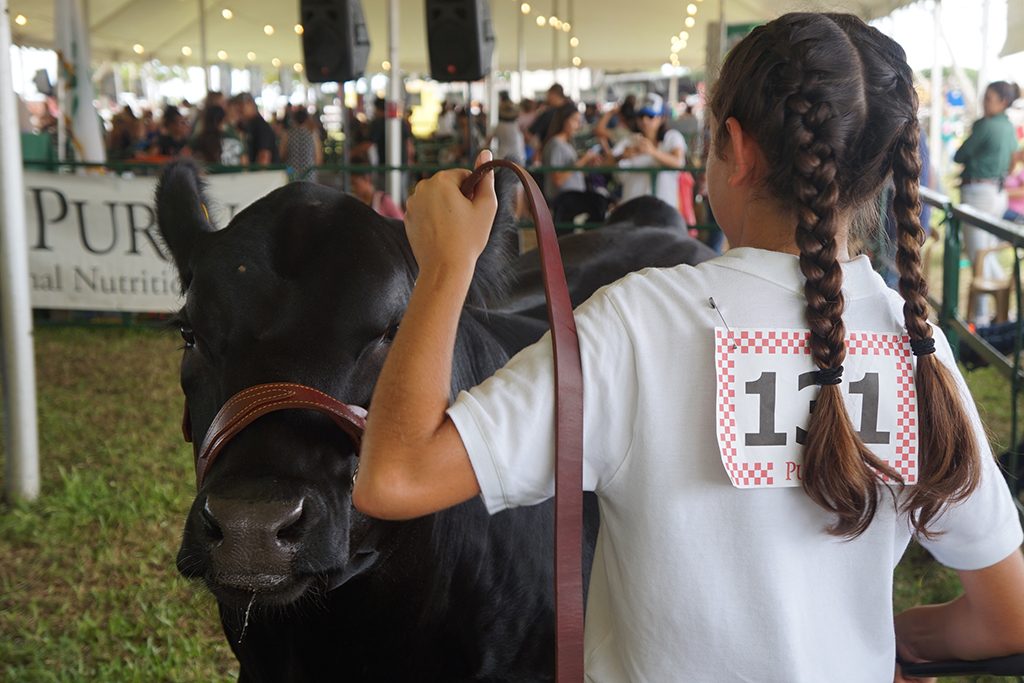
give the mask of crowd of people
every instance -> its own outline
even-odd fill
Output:
[[[559,223],[601,220],[610,208],[638,196],[655,195],[679,211],[687,225],[698,223],[694,202],[709,211],[703,177],[685,172],[688,166],[704,167],[707,130],[690,104],[675,112],[655,91],[639,96],[631,93],[614,103],[576,103],[557,82],[538,100],[513,101],[507,91],[499,94],[496,125],[488,129],[486,113],[477,105],[443,101],[431,141],[417,141],[408,115],[401,120],[400,164],[466,165],[480,149],[489,148],[497,158],[512,159],[532,169]],[[228,98],[221,92],[210,92],[200,107],[168,105],[157,113],[145,109],[139,116],[127,105],[113,117],[107,137],[108,159],[153,161],[189,155],[206,164],[226,166],[286,165],[292,179],[318,181],[317,167],[323,164],[326,135],[321,116],[302,106],[291,106],[266,121],[251,94],[241,93]],[[987,87],[983,114],[954,159],[964,165],[962,200],[994,215],[1024,223],[1024,153],[1005,112],[1021,93],[1015,84],[998,81]],[[350,111],[344,127],[352,165],[379,166],[386,163],[386,102],[376,97],[367,117],[363,110]],[[353,173],[348,189],[386,215],[401,218],[406,191],[418,178],[412,173],[402,173],[403,186],[394,198],[382,193],[383,173]],[[967,228],[965,240],[969,255],[987,247],[988,234]],[[1000,270],[996,257],[990,254],[991,270]],[[709,236],[713,247],[720,248],[714,232]],[[698,222],[713,222],[709,214]]]
[[[316,180],[315,167],[322,163],[324,131],[319,116],[311,116],[305,106],[287,107],[281,117],[276,117],[270,122],[263,118],[251,93],[241,93],[228,98],[221,92],[209,92],[201,107],[169,105],[161,109],[159,118],[147,109],[138,117],[130,106],[125,106],[113,116],[107,139],[108,158],[112,160],[160,161],[183,156],[192,157],[203,163],[224,166],[263,166],[285,163],[292,178]]]

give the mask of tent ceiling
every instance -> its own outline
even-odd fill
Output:
[[[726,3],[726,23],[757,22],[791,9],[840,9],[868,18],[880,17],[913,0],[531,0],[532,11],[523,23],[527,69],[569,66],[569,37],[579,37],[578,55],[586,66],[616,71],[657,68],[669,58],[671,36],[685,29],[686,3],[693,2],[698,9],[687,46],[679,55],[683,66],[699,67],[703,64],[708,24],[718,20],[721,1]],[[86,0],[94,59],[119,59],[132,62],[149,56],[170,64],[200,64],[199,8],[202,1],[206,13],[208,61],[215,64],[219,50],[227,53],[227,61],[237,67],[248,65],[247,53],[255,53],[255,63],[269,69],[273,57],[288,65],[302,61],[301,40],[293,28],[299,19],[298,0]],[[400,0],[400,64],[403,71],[424,73],[427,69],[424,0]],[[53,0],[10,0],[10,15],[24,14],[29,22],[24,26],[12,25],[16,44],[49,48],[53,44]],[[520,0],[491,0],[500,68],[515,69]],[[362,0],[372,43],[368,72],[379,71],[387,55],[387,0]],[[536,25],[537,14],[550,15],[555,7],[558,17],[572,21],[571,34]],[[232,10],[233,18],[226,21],[221,14],[224,8]],[[137,43],[146,49],[141,57],[132,51]],[[274,35],[265,35],[264,25],[274,26]],[[182,55],[182,46],[191,48],[191,57]],[[557,42],[558,60],[554,62],[553,45]],[[575,8],[574,16],[567,16],[570,4]]]

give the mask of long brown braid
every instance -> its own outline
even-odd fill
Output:
[[[791,13],[755,30],[729,53],[709,105],[718,123],[715,133],[717,154],[729,136],[725,120],[734,116],[758,143],[768,163],[763,183],[769,193],[794,212],[796,223],[795,237],[804,276],[811,351],[822,384],[805,440],[803,488],[814,501],[837,516],[829,531],[852,538],[867,529],[879,505],[879,474],[901,484],[900,475],[871,452],[856,435],[836,382],[846,355],[842,269],[837,257],[838,212],[858,208],[877,198],[882,186],[896,167],[901,283],[906,279],[907,325],[912,340],[930,337],[920,264],[921,227],[916,218],[919,166],[916,137],[912,149],[906,146],[916,131],[916,99],[904,53],[897,44],[852,15]],[[962,421],[932,421],[944,435],[923,435],[921,479],[905,506],[919,531],[950,501],[964,497],[977,481],[977,448],[971,444],[967,418],[956,396],[921,379],[921,368],[935,367],[944,372],[950,389],[955,387],[947,370],[933,357],[922,356],[918,365],[918,403],[923,422],[934,404],[941,404],[943,417],[958,410]],[[946,454],[931,462],[929,453],[937,446]]]
[[[980,476],[979,450],[974,430],[965,412],[952,374],[933,352],[919,357],[915,374],[920,434],[918,483],[904,505],[916,530],[928,536],[927,526],[947,505],[964,499],[977,487]],[[926,236],[920,222],[919,178],[921,165],[918,147],[920,133],[917,118],[908,122],[899,138],[893,164],[894,208],[898,231],[897,266],[900,274],[899,289],[905,301],[904,310],[905,325],[912,341],[932,340],[933,332],[928,320],[927,283],[923,277],[920,249]]]

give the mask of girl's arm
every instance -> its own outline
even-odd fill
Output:
[[[360,467],[353,491],[353,504],[363,513],[385,519],[410,519],[449,507],[479,494],[479,484],[458,431],[446,413],[450,393],[452,358],[457,325],[477,260],[486,245],[497,207],[492,173],[479,182],[473,200],[465,199],[458,187],[469,171],[446,170],[419,184],[416,192],[409,200],[406,228],[420,270],[411,298],[375,388],[360,457]],[[477,165],[492,158],[487,149],[478,156]]]
[[[1024,556],[1017,550],[1001,561],[984,569],[958,572],[964,591],[963,595],[945,604],[914,607],[896,616],[895,624],[898,653],[910,661],[926,661],[951,659],[974,660],[1024,652]]]

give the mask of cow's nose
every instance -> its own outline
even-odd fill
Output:
[[[209,496],[202,507],[201,512],[214,563],[220,570],[232,573],[287,573],[290,563],[302,534],[305,498],[266,502]]]

